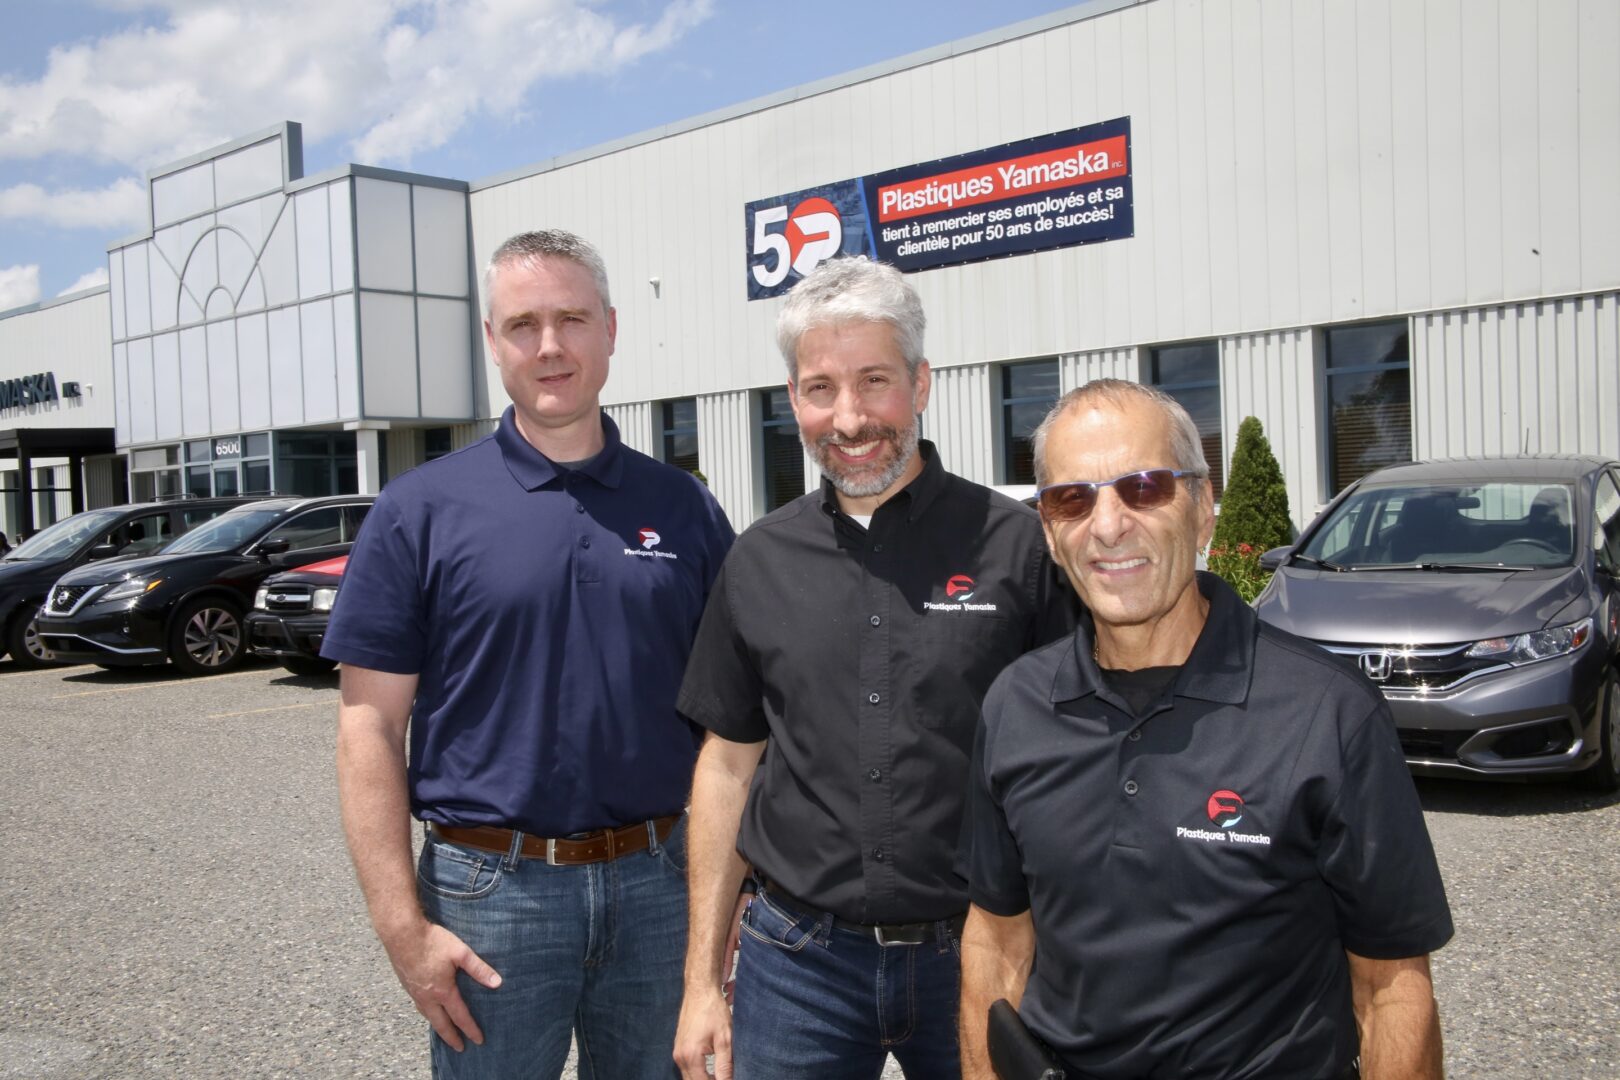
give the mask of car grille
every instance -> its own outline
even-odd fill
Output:
[[[46,607],[46,614],[50,615],[67,616],[73,614],[88,599],[90,595],[99,589],[100,585],[70,586],[57,585],[50,591]]]
[[[310,611],[312,603],[312,589],[306,585],[271,585],[267,592],[263,610],[284,614],[296,614]]]
[[[1471,658],[1466,655],[1474,642],[1431,646],[1412,645],[1349,644],[1318,642],[1322,647],[1355,663],[1384,691],[1419,694],[1442,693],[1453,689],[1472,678],[1486,672],[1504,669],[1509,666],[1494,658]],[[1378,658],[1387,658],[1387,673],[1380,678],[1385,660]]]

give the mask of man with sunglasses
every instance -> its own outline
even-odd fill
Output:
[[[824,472],[822,487],[764,518],[740,536],[712,590],[678,701],[680,711],[708,730],[694,778],[689,854],[690,932],[676,1057],[686,1078],[706,1076],[705,1055],[714,1054],[716,1075],[876,1080],[891,1051],[910,1077],[956,1077],[957,946],[969,898],[954,868],[969,756],[980,702],[998,671],[1026,650],[1066,634],[1074,623],[1074,602],[1045,551],[1036,514],[1011,500],[945,472],[935,446],[917,437],[932,378],[923,350],[925,318],[917,293],[894,268],[856,257],[825,262],[793,289],[781,312],[777,331],[802,442]],[[745,858],[762,882],[742,921],[733,1018],[720,992]]]
[[[973,901],[963,939],[962,1043],[966,1078],[990,1077],[985,1018],[991,1003],[1006,998],[1074,1075],[1091,1078],[1318,1077],[1425,1078],[1441,1076],[1441,1041],[1427,955],[1451,937],[1452,922],[1429,838],[1386,703],[1364,677],[1310,644],[1259,622],[1228,585],[1194,567],[1213,529],[1212,497],[1196,425],[1174,398],[1137,384],[1103,379],[1065,395],[1034,436],[1040,506],[1047,542],[1092,614],[1072,636],[1014,662],[988,693],[975,745],[963,854]]]

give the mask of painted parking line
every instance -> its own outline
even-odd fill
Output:
[[[265,674],[262,670],[250,670],[221,675],[197,677],[180,680],[169,679],[142,684],[129,684],[106,688],[54,695],[52,700],[134,691],[169,688],[190,683],[200,684],[212,681]]]
[[[204,718],[208,720],[230,718],[281,711],[319,707],[326,708],[332,708],[339,700],[335,697],[328,700],[293,704],[211,715]]]
[[[5,673],[0,675],[0,679],[5,679],[29,676],[39,676],[52,675],[60,677],[67,673],[80,671],[91,666],[89,665],[64,665]]]

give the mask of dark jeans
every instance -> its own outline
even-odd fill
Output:
[[[458,974],[458,985],[486,1040],[459,1053],[431,1034],[433,1076],[439,1080],[502,1080],[513,1077],[560,1077],[572,1037],[578,1041],[580,1080],[667,1080],[677,1074],[671,1055],[682,989],[687,910],[684,874],[686,824],[683,818],[663,843],[607,862],[576,866],[548,866],[542,859],[511,859],[428,835],[419,864],[418,889],[427,918],[451,930],[503,976],[502,987],[491,991]]]
[[[887,1055],[893,1053],[910,1080],[960,1077],[956,1024],[960,977],[959,938],[941,922],[922,945],[880,946],[872,934],[833,926],[830,916],[793,913],[771,900],[768,891],[756,896],[743,918],[733,1014],[733,1049],[737,1080],[878,1080]]]

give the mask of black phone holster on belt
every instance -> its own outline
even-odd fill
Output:
[[[988,1021],[988,1048],[993,1070],[1001,1080],[1066,1080],[1065,1070],[1050,1049],[1025,1026],[1015,1009],[1004,999],[999,999],[990,1006]]]

